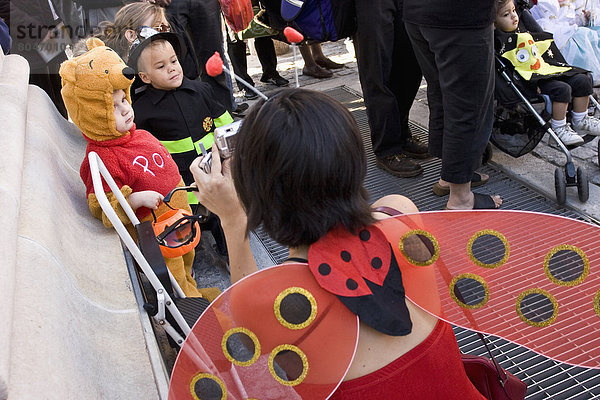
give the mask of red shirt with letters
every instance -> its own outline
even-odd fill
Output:
[[[93,185],[88,158],[89,152],[93,151],[97,153],[120,189],[127,184],[134,192],[152,190],[165,195],[179,184],[181,178],[176,164],[167,150],[155,137],[145,130],[136,129],[135,123],[128,134],[118,138],[99,142],[91,140],[84,136],[88,142],[85,158],[80,166],[80,175],[86,187],[86,199],[93,190]],[[136,216],[141,220],[151,213],[149,208],[141,207],[136,210]],[[105,192],[110,192],[108,185],[103,181]]]

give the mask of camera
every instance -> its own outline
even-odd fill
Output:
[[[212,152],[208,152],[210,153],[205,154],[201,160],[199,166],[201,170],[208,174],[211,172],[212,158]]]
[[[240,120],[235,122],[216,128],[214,132],[214,139],[218,149],[221,158],[226,159],[232,156],[235,149],[236,143],[236,135],[241,125],[242,121]]]
[[[236,135],[241,125],[242,121],[241,120],[216,128],[214,132],[214,139],[221,159],[226,159],[232,156],[236,146]],[[206,153],[200,162],[200,167],[205,173],[210,173],[212,162],[212,152]]]

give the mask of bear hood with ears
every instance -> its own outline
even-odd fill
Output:
[[[95,141],[103,141],[117,138],[128,134],[117,131],[114,115],[113,92],[120,89],[125,91],[127,99],[131,104],[130,95],[130,90],[135,74],[132,68],[128,67],[115,51],[104,45],[102,41],[96,38],[89,38],[86,43],[88,51],[82,55],[66,61],[61,64],[59,73],[62,79],[62,88],[61,93],[70,117],[86,137]]]

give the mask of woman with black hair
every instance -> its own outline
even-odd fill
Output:
[[[306,262],[309,256],[309,247],[340,226],[355,233],[390,214],[418,212],[416,206],[406,197],[398,195],[382,197],[371,206],[363,183],[366,173],[366,157],[358,128],[351,114],[338,102],[321,93],[300,89],[282,90],[267,101],[261,101],[251,109],[238,133],[235,155],[222,164],[219,157],[214,157],[210,175],[199,169],[200,159],[192,163],[191,170],[199,187],[198,200],[221,218],[229,250],[232,283],[258,270],[248,244],[248,233],[260,225],[274,240],[289,247],[289,261]],[[362,311],[355,312],[360,318],[360,334],[355,357],[342,383],[331,399],[387,399],[391,398],[448,399],[479,399],[483,398],[470,382],[463,368],[459,351],[451,326],[422,310],[404,297],[402,287],[394,287],[403,294],[397,315],[391,316],[401,327],[393,333],[383,333],[376,323],[370,326],[363,322]],[[379,309],[367,309],[367,313],[386,313]]]

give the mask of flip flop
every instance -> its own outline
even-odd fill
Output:
[[[495,205],[496,204],[491,196],[486,194],[479,193],[473,192],[474,196],[474,204],[473,209],[496,209],[500,207]]]
[[[449,187],[446,187],[439,184],[439,182],[435,182],[433,186],[432,190],[434,194],[441,197],[448,195],[450,191]],[[483,185],[489,181],[489,177],[485,179],[482,178],[482,175],[477,172],[474,172],[471,182],[471,187],[478,187]]]
[[[474,197],[474,201],[473,210],[480,209],[497,209],[501,206],[497,206],[492,196],[485,194],[473,192]],[[447,210],[451,210],[446,207],[443,209]]]

